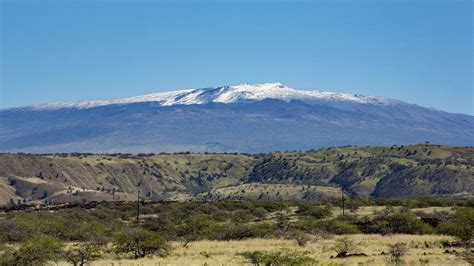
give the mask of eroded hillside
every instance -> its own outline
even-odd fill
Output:
[[[421,197],[429,195],[474,195],[474,148],[444,146],[423,144],[405,147],[398,146],[386,147],[353,147],[333,148],[302,152],[280,152],[250,155],[243,154],[169,154],[132,156],[128,155],[63,154],[48,155],[0,154],[0,205],[26,202],[113,201],[124,201],[136,199],[138,189],[143,199],[158,200],[184,200],[243,199],[247,198],[264,199],[312,199],[340,195],[340,188],[347,194],[371,197]]]

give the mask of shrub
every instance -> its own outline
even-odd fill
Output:
[[[407,246],[405,243],[399,242],[398,243],[389,245],[389,249],[390,261],[396,264],[398,264],[400,263],[402,258],[406,253],[408,250]]]
[[[358,227],[354,224],[345,221],[341,221],[337,219],[325,220],[302,219],[304,220],[300,220],[294,224],[293,228],[297,229],[310,234],[319,234],[317,235],[328,233],[341,235],[348,234],[356,234],[361,233]]]
[[[360,207],[365,205],[365,203],[362,199],[354,198],[350,198],[346,200],[345,205],[348,210],[352,213],[356,212]]]
[[[47,236],[38,236],[27,241],[23,242],[17,250],[6,250],[2,255],[0,259],[0,265],[45,265],[46,263],[59,260],[61,256],[63,244],[57,239]]]
[[[474,235],[474,209],[470,208],[462,208],[457,210],[456,210],[451,219],[445,222],[440,224],[437,228],[439,232],[454,236],[460,240],[464,245],[470,246],[472,240]]]
[[[170,248],[166,240],[156,233],[154,232],[139,228],[125,228],[120,232],[115,235],[113,241],[114,249],[116,253],[132,253],[135,259],[146,256],[152,254],[165,255]]]
[[[268,212],[265,208],[261,207],[257,207],[259,208],[255,208],[252,212],[255,217],[259,220],[263,220],[266,216],[268,213]]]
[[[77,209],[73,210],[61,210],[53,213],[45,212],[34,212],[28,211],[15,213],[0,221],[0,240],[8,242],[17,242],[26,240],[36,235],[48,235],[66,241],[95,241],[104,243],[109,241],[105,237],[114,229],[109,225],[105,225],[106,218],[102,221],[98,218],[91,215],[91,212],[83,209]]]
[[[83,265],[99,258],[100,258],[100,246],[94,243],[84,242],[82,243],[74,244],[71,248],[64,253],[64,259],[69,262],[75,266],[83,266]]]
[[[219,235],[216,239],[223,240],[241,240],[247,238],[264,238],[270,236],[274,236],[279,235],[275,229],[274,226],[268,223],[261,223],[257,224],[248,224],[244,225],[238,224],[231,224],[221,228]]]
[[[410,212],[404,212],[387,209],[383,212],[376,214],[374,218],[368,218],[364,220],[357,222],[358,228],[364,233],[373,233],[385,235],[386,234],[430,234],[434,232],[433,228],[428,224],[425,223],[415,215]]]
[[[251,221],[254,219],[254,215],[248,210],[240,209],[241,210],[237,210],[232,213],[231,220],[238,223],[246,223]]]
[[[275,252],[271,253],[269,252],[256,251],[252,252],[244,252],[239,254],[249,260],[252,264],[257,265],[290,265],[294,266],[303,265],[310,265],[315,263],[315,260],[303,254],[298,253],[280,252]]]
[[[15,263],[14,250],[11,248],[7,246],[2,245],[1,247],[0,245],[0,250],[3,252],[0,252],[0,265],[2,266],[6,266],[15,265]]]
[[[358,227],[354,224],[349,223],[336,220],[328,220],[330,221],[325,221],[322,223],[322,227],[326,232],[340,235],[349,234],[356,234],[361,233],[361,232]]]
[[[310,240],[309,236],[305,233],[300,231],[294,231],[290,233],[289,233],[287,237],[295,240],[296,242],[299,246],[304,247],[309,240]]]
[[[330,209],[326,208],[322,208],[317,206],[311,205],[308,203],[304,202],[299,204],[297,213],[303,215],[312,217],[317,219],[321,219],[330,216],[331,212]]]
[[[203,239],[216,239],[218,236],[221,230],[217,224],[204,216],[196,216],[198,217],[193,217],[186,223],[182,225],[178,229],[178,236],[183,243],[183,247],[185,247],[191,242]]]
[[[1,219],[0,222],[0,239],[1,243],[13,242],[17,242],[25,240],[29,238],[34,234],[29,230],[20,225],[15,219]]]
[[[347,237],[344,237],[337,239],[334,246],[333,245],[333,250],[337,252],[337,257],[343,257],[350,253],[352,253],[356,252],[356,244],[354,241]]]
[[[465,261],[471,265],[474,265],[474,252],[467,248],[458,254],[457,255],[459,258]]]

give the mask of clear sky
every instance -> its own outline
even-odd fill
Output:
[[[107,0],[19,1],[0,0],[1,8],[0,107],[5,107],[70,100],[118,98],[168,90],[249,83],[279,82],[294,88],[356,93],[398,99],[451,112],[474,114],[472,36],[473,32],[472,1],[443,0],[303,1],[211,1],[115,1]]]

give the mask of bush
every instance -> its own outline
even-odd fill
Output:
[[[330,221],[325,221],[321,223],[322,227],[326,232],[340,235],[351,234],[356,234],[361,233],[361,232],[358,227],[354,224],[349,223],[336,220],[328,220]]]
[[[0,246],[0,250],[3,252],[0,252],[0,265],[2,266],[6,266],[15,265],[15,263],[14,250],[11,248],[7,246],[2,246],[4,245]]]
[[[19,250],[6,250],[0,258],[0,265],[44,265],[49,262],[56,261],[60,259],[62,254],[62,250],[63,244],[57,239],[51,237],[45,236],[38,236],[22,243],[18,249]]]
[[[333,245],[333,250],[337,252],[337,257],[345,257],[347,254],[356,252],[356,244],[354,241],[347,237],[343,237],[336,240],[334,247]]]
[[[170,247],[165,239],[161,237],[161,236],[154,232],[139,228],[124,228],[121,232],[117,233],[114,237],[113,243],[115,252],[119,254],[122,253],[132,253],[135,259],[146,256],[152,254],[165,255],[168,251]]]
[[[311,205],[310,203],[303,202],[298,205],[298,210],[297,212],[298,214],[312,217],[316,219],[321,219],[327,217],[331,215],[331,211],[327,208],[322,208],[318,206]]]
[[[434,233],[434,229],[430,225],[423,222],[422,220],[412,213],[407,211],[406,212],[398,211],[388,209],[383,212],[376,214],[374,218],[367,218],[364,220],[357,222],[358,227],[363,233],[374,234],[372,233],[385,235],[388,234],[430,234]]]
[[[246,223],[251,221],[255,218],[253,214],[248,210],[240,209],[242,210],[237,210],[232,213],[231,215],[231,219],[233,222],[240,223]]]
[[[267,216],[268,212],[265,208],[261,207],[257,207],[259,208],[255,208],[252,212],[255,217],[259,220],[262,220]]]
[[[474,233],[474,209],[470,208],[463,208],[456,210],[452,217],[447,221],[443,223],[439,224],[437,228],[439,232],[451,235],[457,238],[466,245],[469,247],[473,239]]]
[[[358,209],[366,204],[367,203],[361,200],[363,199],[354,198],[350,198],[346,200],[345,205],[348,210],[352,213],[355,213]]]
[[[474,265],[474,252],[467,248],[458,254],[457,255],[459,258],[465,261],[471,265]]]
[[[327,233],[340,235],[349,234],[356,234],[361,233],[358,227],[354,224],[348,222],[342,221],[336,219],[328,220],[321,220],[305,219],[301,220],[294,224],[294,228],[310,234],[322,234]]]
[[[292,253],[274,252],[274,253],[258,251],[252,252],[244,252],[239,254],[249,260],[252,264],[257,265],[290,265],[294,266],[303,265],[311,265],[315,263],[315,260],[303,254],[297,253]]]
[[[178,236],[183,243],[183,247],[185,247],[191,242],[204,239],[215,239],[219,236],[219,232],[221,231],[220,227],[214,222],[210,220],[204,216],[196,216],[198,217],[193,217],[186,223],[182,225],[178,228]]]
[[[396,264],[398,264],[400,263],[402,258],[406,253],[408,250],[407,246],[405,243],[399,242],[398,243],[389,245],[389,249],[390,261]]]
[[[290,232],[286,237],[292,239],[294,239],[299,246],[303,247],[307,244],[306,243],[310,241],[310,237],[305,233],[300,231],[292,231],[294,232]]]
[[[100,258],[100,246],[94,243],[85,242],[81,243],[75,244],[68,250],[64,254],[64,259],[69,262],[75,266],[83,266],[83,265],[99,258]]]
[[[224,240],[240,240],[248,238],[265,238],[271,236],[278,236],[280,235],[275,229],[274,225],[267,223],[259,223],[257,224],[248,224],[244,225],[238,224],[230,224],[226,226],[220,227],[219,236],[215,239]]]
[[[0,240],[4,242],[18,242],[26,240],[37,235],[48,235],[66,241],[94,241],[104,243],[110,241],[106,237],[113,229],[110,224],[105,225],[106,218],[102,221],[98,218],[93,216],[90,211],[81,209],[63,210],[52,213],[46,212],[33,212],[29,211],[14,213],[8,216],[4,219],[0,220]]]

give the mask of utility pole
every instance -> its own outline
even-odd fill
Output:
[[[136,222],[138,226],[139,223],[140,207],[140,188],[141,182],[140,182],[136,185],[137,187],[137,211]]]
[[[344,192],[342,188],[341,187],[342,202],[342,215],[345,216],[345,203]]]

